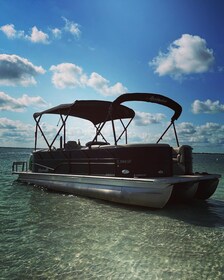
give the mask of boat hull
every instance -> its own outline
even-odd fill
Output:
[[[197,191],[199,183],[202,185],[208,181],[218,180],[218,175],[193,176],[180,176],[160,178],[128,178],[116,177],[94,176],[61,174],[45,173],[23,172],[13,172],[18,175],[18,181],[48,188],[50,190],[89,197],[111,201],[126,204],[158,208],[163,208],[170,199],[174,189],[178,189],[175,195],[180,198],[184,196],[192,199]],[[214,190],[214,185],[212,187]],[[186,195],[188,192],[188,197]]]

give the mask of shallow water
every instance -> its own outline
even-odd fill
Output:
[[[224,279],[224,183],[222,178],[218,189],[211,199],[205,202],[198,202],[171,204],[163,209],[151,209],[140,207],[125,206],[113,203],[51,192],[35,187],[15,182],[16,177],[11,175],[11,163],[15,160],[26,160],[30,153],[29,149],[12,149],[0,148],[0,185],[1,189],[0,202],[1,240],[0,255],[0,279],[161,279]],[[216,155],[198,154],[193,157],[198,171],[206,171],[224,174],[224,155]]]

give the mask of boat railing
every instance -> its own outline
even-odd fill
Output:
[[[12,170],[13,174],[15,172],[27,172],[28,170],[27,166],[27,162],[25,161],[15,161],[17,162],[13,162],[12,166]]]

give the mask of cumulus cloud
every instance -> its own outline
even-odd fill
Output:
[[[61,18],[65,21],[64,25],[60,28],[56,27],[52,28],[46,28],[48,29],[48,33],[41,30],[36,26],[33,26],[29,32],[28,33],[23,30],[18,30],[16,29],[14,24],[10,23],[2,26],[0,26],[0,31],[1,31],[10,39],[22,39],[27,40],[33,43],[49,44],[55,39],[61,39],[63,34],[68,34],[72,35],[72,37],[77,39],[80,37],[81,33],[80,26],[79,24],[74,22],[75,21],[71,21],[64,17]]]
[[[208,122],[202,125],[195,125],[191,123],[181,123],[176,126],[179,137],[185,144],[187,143],[194,146],[198,146],[202,144],[205,145],[224,145],[224,125],[223,125],[216,123],[210,122]]]
[[[85,84],[91,87],[103,95],[107,96],[111,96],[121,94],[128,90],[127,89],[127,88],[123,86],[120,82],[118,82],[112,86],[108,85],[110,84],[109,80],[106,79],[99,74],[95,72],[93,72],[87,80]]]
[[[5,25],[4,25],[0,27],[0,31],[1,31],[10,39],[21,38],[25,38],[25,34],[24,31],[20,30],[16,30],[14,24],[7,24]]]
[[[54,38],[60,39],[62,35],[62,31],[58,28],[54,28],[52,29],[51,30],[51,31],[53,35]]]
[[[204,136],[208,143],[217,144],[224,144],[224,125],[219,125],[221,124],[210,122],[208,122],[205,124],[197,127],[197,134],[200,135]]]
[[[182,135],[191,135],[195,133],[196,132],[195,128],[193,124],[188,122],[183,122],[179,124],[178,125],[178,133]]]
[[[213,102],[209,99],[208,99],[205,101],[195,100],[192,105],[192,111],[194,114],[205,113],[219,113],[224,112],[224,104],[221,104],[218,100]]]
[[[32,27],[31,32],[29,35],[24,33],[26,32],[22,30],[16,30],[14,24],[7,24],[2,26],[1,25],[0,30],[10,39],[14,39],[18,38],[22,39],[26,39],[34,43],[42,43],[46,44],[50,42],[48,40],[49,38],[48,34],[45,33],[37,28],[36,26]]]
[[[61,63],[63,64],[55,65],[51,66],[49,70],[53,72],[52,81],[52,82],[56,88],[58,88],[62,89],[68,87],[72,88],[80,86],[82,86],[82,82],[83,72],[82,68],[71,63]]]
[[[200,125],[196,125],[190,122],[176,123],[176,129],[180,145],[191,145],[194,149],[206,147],[212,150],[216,149],[216,150],[224,148],[224,125],[218,123],[210,122]],[[163,131],[151,130],[151,133],[147,131],[138,128],[142,127],[135,127],[131,134],[129,129],[129,141],[137,140],[139,142],[150,142],[152,143],[157,141],[161,135]],[[173,129],[172,128],[163,136],[163,143],[170,143],[175,145],[176,141]]]
[[[7,111],[22,112],[29,106],[31,106],[39,108],[45,107],[47,106],[47,102],[43,100],[40,96],[32,97],[25,94],[21,97],[16,99],[3,92],[0,92],[0,111]]]
[[[166,118],[164,114],[159,113],[155,114],[151,114],[146,112],[140,112],[136,111],[136,114],[134,120],[136,126],[146,126],[150,124],[156,124],[160,123]]]
[[[62,17],[65,23],[61,28],[57,27],[53,28],[50,28],[50,30],[53,36],[53,39],[61,39],[63,35],[67,34],[68,35],[72,35],[73,38],[79,39],[81,35],[81,26],[77,23],[73,21],[71,21],[64,17]]]
[[[6,24],[8,25],[1,26],[0,29],[8,38],[12,39],[16,37],[17,33],[13,24]]]
[[[19,128],[21,130],[24,128],[23,123],[20,121],[16,120],[16,121],[6,118],[0,118],[0,127],[1,131],[3,129],[14,129]]]
[[[36,85],[36,81],[34,77],[39,74],[44,74],[45,70],[40,66],[36,66],[26,59],[16,55],[0,54],[0,85],[13,86],[19,85],[24,86]]]
[[[72,88],[77,87],[85,87],[87,86],[92,88],[103,95],[107,96],[116,95],[126,92],[128,88],[124,87],[120,82],[118,82],[110,87],[110,82],[99,74],[94,72],[89,76],[85,73],[82,68],[74,64],[70,63],[61,63],[63,64],[54,65],[49,68],[53,73],[52,82],[56,88],[62,89],[68,87]]]
[[[180,38],[174,41],[168,48],[168,52],[164,53],[160,52],[158,56],[153,59],[149,64],[155,68],[155,72],[160,76],[168,75],[175,79],[179,79],[186,75],[198,73],[202,73],[206,72],[210,70],[214,62],[214,57],[212,48],[208,50],[206,40],[198,36],[194,36],[189,34],[183,34]]]
[[[40,43],[47,44],[50,42],[48,41],[49,37],[48,34],[44,33],[43,31],[39,30],[38,29],[35,25],[32,29],[31,34],[32,35],[26,35],[25,37],[29,40],[34,43]]]
[[[33,136],[34,128],[32,125],[28,124],[22,122],[17,120],[17,121],[6,118],[0,118],[0,145],[3,146],[18,146],[18,145],[27,147],[31,143],[33,143]]]
[[[65,26],[61,29],[63,30],[67,32],[68,32],[74,36],[78,38],[78,36],[79,38],[81,33],[80,26],[80,25],[72,21],[71,21],[64,17],[61,18],[65,21]]]

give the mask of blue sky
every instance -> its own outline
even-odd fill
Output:
[[[0,0],[0,146],[34,147],[34,126],[33,113],[63,103],[70,103],[77,99],[92,99],[113,100],[123,92],[152,92],[165,95],[179,102],[183,108],[183,112],[176,125],[181,144],[188,144],[194,147],[195,152],[224,152],[224,22],[224,2],[220,0],[213,1],[203,0],[70,0],[58,1]],[[143,141],[152,142],[158,139],[159,133],[163,131],[170,117],[169,112],[162,106],[151,106],[141,103],[130,104],[137,112],[137,118],[130,130],[130,142]],[[90,125],[77,120],[70,132],[71,138],[74,133],[83,141],[91,140]],[[44,124],[49,133],[55,130],[51,125]],[[169,133],[164,141],[173,140]]]

